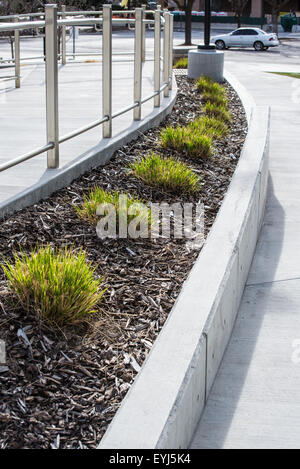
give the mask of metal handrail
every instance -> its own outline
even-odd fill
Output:
[[[29,29],[40,28],[44,28],[46,24],[44,20],[42,21],[23,22],[13,23],[0,23],[0,31],[11,31]],[[80,19],[73,19],[57,20],[57,26],[73,26],[88,25],[103,24],[103,18],[82,18]],[[134,24],[136,19],[119,18],[112,18],[112,24],[127,24],[129,23]],[[148,20],[144,19],[142,24],[154,24],[154,20]]]
[[[173,15],[167,12],[163,13],[165,18],[161,18],[161,10],[154,11],[154,20],[146,20],[144,16],[145,12],[143,8],[138,8],[133,12],[126,12],[135,14],[135,18],[126,19],[122,18],[118,19],[112,18],[112,10],[110,5],[103,5],[103,18],[83,18],[58,20],[57,5],[45,5],[45,21],[21,22],[15,21],[22,16],[14,17],[14,23],[0,23],[0,30],[15,30],[15,76],[7,79],[15,79],[16,87],[20,87],[20,42],[19,31],[31,27],[45,27],[46,53],[45,57],[46,69],[46,108],[47,144],[8,162],[0,165],[1,172],[47,151],[48,168],[59,168],[59,145],[83,133],[103,124],[103,138],[112,138],[112,119],[133,110],[134,120],[141,120],[141,105],[154,98],[154,107],[159,107],[162,91],[167,98],[172,87],[172,55],[173,33]],[[102,113],[103,117],[59,138],[58,111],[58,57],[62,58],[62,63],[66,65],[65,29],[67,25],[94,24],[102,23],[103,27],[102,56]],[[129,22],[135,24],[134,71],[134,103],[112,114],[112,23],[120,24]],[[145,24],[154,24],[154,92],[142,99],[142,63],[145,59]],[[63,39],[62,54],[58,55],[57,27],[63,27]],[[161,57],[161,25],[164,24],[163,56]],[[163,69],[164,83],[161,85],[161,58],[163,63]],[[61,14],[66,15],[65,10]]]
[[[89,15],[102,15],[103,11],[102,10],[96,11],[92,10],[88,10],[86,11],[61,11],[57,13],[58,16],[62,16],[66,15],[70,16]],[[15,19],[35,17],[45,17],[45,13],[41,12],[37,12],[39,13],[18,14],[12,15],[0,16],[0,20],[7,19]],[[112,10],[113,15],[133,15],[135,14],[135,10]],[[149,14],[155,14],[155,10],[147,10],[146,13]]]

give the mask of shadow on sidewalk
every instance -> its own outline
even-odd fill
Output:
[[[212,448],[217,449],[223,448],[226,437],[231,426],[237,406],[241,398],[245,382],[256,346],[257,341],[269,300],[272,293],[272,283],[266,283],[264,289],[261,288],[262,284],[252,282],[252,285],[245,287],[241,305],[233,331],[206,405],[191,444],[190,449]],[[264,221],[254,257],[258,254],[260,243],[265,243],[265,238],[269,238],[267,234],[270,230],[276,230],[276,244],[268,244],[264,248],[265,259],[266,263],[265,268],[268,268],[268,277],[273,280],[281,253],[284,233],[285,217],[284,211],[274,194],[271,176],[269,176],[268,185],[268,194]],[[255,419],[251,414],[251,408],[247,408],[245,417],[249,416],[252,424]],[[247,428],[247,418],[244,423],[244,427]],[[254,401],[255,399],[255,392],[252,388]]]

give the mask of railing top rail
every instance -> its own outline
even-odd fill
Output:
[[[41,28],[45,27],[45,20],[41,21],[24,22],[4,23],[0,23],[0,31],[7,31],[28,29],[37,28]],[[70,19],[58,20],[58,26],[92,25],[97,24],[102,24],[102,18],[78,18],[76,19]],[[135,22],[135,18],[113,18],[112,21],[113,24],[126,24]],[[154,20],[148,20],[144,19],[143,22],[145,24],[154,24]]]
[[[74,11],[58,12],[59,17],[60,16],[67,16],[88,15],[102,15],[103,11],[102,10],[96,11],[91,10],[89,11]],[[27,13],[25,14],[0,16],[0,20],[11,19],[12,19],[19,18],[17,19],[40,17],[45,17],[45,13],[44,12],[40,12],[38,13]],[[112,10],[112,14],[115,15],[131,15],[135,13],[135,10],[128,10],[124,11],[118,10]],[[146,10],[144,11],[148,14],[153,14],[154,16],[155,11],[153,10]],[[160,12],[163,13],[163,11]]]

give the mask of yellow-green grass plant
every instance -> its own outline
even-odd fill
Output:
[[[190,126],[182,127],[178,126],[174,128],[172,127],[167,127],[161,131],[160,136],[160,142],[163,148],[167,148],[174,149],[178,151],[183,150],[190,156],[195,157],[206,158],[212,156],[213,152],[213,147],[212,138],[209,136],[204,134],[202,129],[196,127]]]
[[[197,193],[200,189],[200,177],[184,163],[173,157],[163,157],[156,153],[152,152],[152,153],[142,158],[131,165],[130,168],[133,174],[139,179],[150,186],[160,188],[167,192],[170,192],[178,194],[185,193]]]
[[[231,115],[224,106],[219,106],[215,104],[208,102],[204,107],[204,112],[207,116],[212,117],[224,122],[229,123],[231,120]]]
[[[186,56],[185,58],[181,58],[177,60],[173,67],[175,69],[187,69],[188,67],[188,59]]]
[[[213,93],[220,96],[225,97],[226,95],[226,91],[224,87],[218,83],[214,82],[211,78],[206,76],[201,76],[196,82],[196,87],[200,92],[204,92]]]
[[[160,142],[163,147],[168,148],[179,150],[183,150],[185,141],[189,135],[189,131],[188,127],[181,126],[177,125],[176,127],[169,126],[161,130],[160,135]]]
[[[220,106],[227,107],[228,101],[226,97],[219,93],[214,91],[204,91],[201,95],[201,97],[202,101],[206,103],[209,102],[218,106]]]
[[[205,91],[209,90],[214,83],[214,82],[211,77],[205,76],[200,76],[196,81],[196,86],[198,90],[202,92]]]
[[[189,124],[188,127],[202,132],[206,135],[213,138],[221,139],[227,135],[228,131],[228,127],[226,123],[213,117],[201,116]]]
[[[71,248],[57,249],[48,245],[44,247],[38,247],[31,251],[30,255],[21,250],[21,253],[14,253],[14,263],[4,262],[1,266],[4,271],[11,292],[25,311],[34,310],[39,317],[52,325],[61,327],[81,322],[97,311],[97,307],[106,289],[103,288],[103,278],[96,278],[95,269],[89,261],[87,261],[85,252],[81,250],[76,252]]]
[[[115,211],[117,221],[119,220],[120,212],[122,210],[126,211],[127,221],[128,225],[137,215],[132,208],[137,207],[140,218],[149,223],[151,219],[151,210],[146,206],[142,200],[127,193],[121,193],[118,191],[108,191],[97,186],[89,192],[89,193],[84,199],[83,203],[75,208],[80,218],[85,219],[96,225],[100,217],[96,214],[98,206],[103,205],[104,209],[104,215],[106,214],[105,205],[109,204],[113,206]],[[122,204],[125,199],[126,207]]]

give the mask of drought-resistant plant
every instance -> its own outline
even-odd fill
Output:
[[[182,58],[176,61],[176,62],[173,67],[175,69],[187,69],[188,67],[188,58],[186,57],[187,58]]]
[[[220,92],[210,91],[205,91],[201,94],[201,98],[205,103],[209,102],[216,105],[226,107],[227,105],[227,98],[219,93]]]
[[[131,209],[134,206],[139,206],[141,213],[139,213],[140,217],[150,222],[151,212],[143,203],[143,201],[128,194],[123,194],[118,191],[108,191],[99,187],[94,187],[85,198],[82,205],[74,207],[80,217],[96,224],[99,219],[97,215],[97,208],[101,205],[105,206],[105,205],[109,204],[113,205],[118,221],[121,209],[122,210],[126,211],[127,223],[130,223],[132,219],[137,215],[135,214],[130,214]],[[119,203],[125,199],[126,207],[121,204],[121,208]]]
[[[224,87],[221,85],[213,81],[210,77],[206,76],[201,76],[196,82],[196,86],[199,91],[202,92],[215,93],[213,94],[218,95],[224,97],[226,96],[226,92]]]
[[[224,106],[219,106],[215,104],[209,102],[205,104],[204,110],[205,114],[210,117],[213,117],[217,119],[225,122],[229,122],[231,120],[231,116]]]
[[[224,137],[228,132],[228,126],[224,122],[212,117],[204,116],[196,119],[190,123],[188,127],[202,131],[206,135],[210,136],[210,137],[219,139]]]
[[[184,149],[186,150],[187,154],[193,157],[207,158],[213,155],[213,149],[212,138],[209,136],[201,133],[201,131],[193,131],[193,129],[189,129],[189,133],[188,137],[184,140]]]
[[[174,149],[179,151],[184,150],[191,156],[203,158],[211,156],[213,151],[213,146],[211,137],[209,135],[205,135],[205,129],[197,126],[190,125],[186,127],[181,127],[177,126],[176,128],[168,127],[162,130],[160,135],[161,139],[161,145],[164,147]]]
[[[135,174],[136,177],[153,187],[160,187],[166,191],[176,193],[194,193],[200,190],[200,178],[184,163],[173,157],[165,158],[156,153],[152,153],[134,163],[130,167],[131,171]]]
[[[92,313],[96,312],[96,307],[104,293],[103,284],[103,278],[97,279],[95,275],[95,269],[87,259],[84,251],[75,252],[71,248],[55,249],[48,245],[34,249],[29,255],[22,251],[14,254],[14,263],[12,264],[7,261],[1,266],[6,276],[10,289],[16,297],[19,303],[26,311],[33,310],[43,319],[56,326],[62,326],[78,323]]]
[[[197,89],[202,92],[209,90],[214,83],[214,82],[210,77],[206,76],[201,76],[198,80],[197,78],[196,85]]]
[[[160,132],[160,139],[162,146],[173,149],[180,150],[184,148],[184,143],[187,138],[188,138],[189,134],[189,129],[186,127],[181,127],[178,125],[175,127],[171,127],[169,126],[164,129]]]

